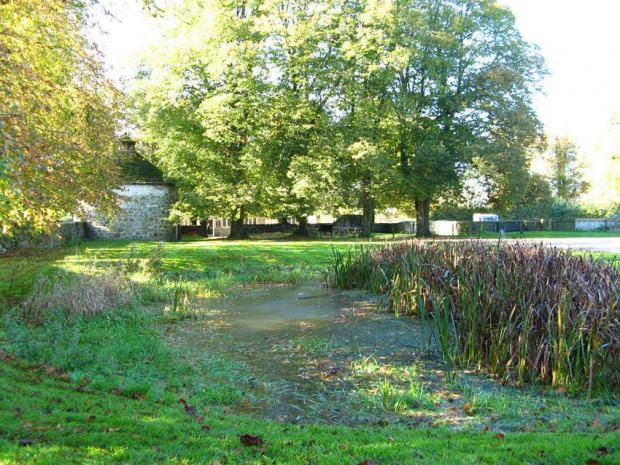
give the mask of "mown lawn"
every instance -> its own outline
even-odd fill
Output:
[[[0,284],[5,303],[11,297],[28,295],[41,271],[55,281],[80,283],[79,274],[105,274],[117,269],[128,281],[122,292],[132,292],[132,302],[89,316],[52,310],[36,315],[4,308],[0,330],[0,463],[276,463],[357,464],[369,460],[379,464],[414,463],[475,464],[479,463],[620,464],[620,419],[616,393],[605,393],[590,405],[581,398],[558,394],[563,400],[538,410],[535,422],[515,420],[515,427],[505,431],[493,424],[493,414],[456,431],[439,420],[416,427],[398,422],[382,422],[366,426],[324,425],[260,419],[237,413],[237,407],[251,396],[255,376],[244,363],[212,353],[208,347],[195,352],[171,346],[167,335],[188,318],[201,315],[187,314],[173,300],[181,283],[192,298],[212,299],[245,291],[245,287],[269,283],[294,284],[320,279],[334,250],[346,250],[353,241],[261,242],[193,241],[166,244],[160,249],[156,243],[86,242],[54,251],[12,254],[0,258]],[[527,406],[516,402],[523,410],[513,412],[513,417],[525,416]],[[245,445],[239,437],[252,435],[244,441],[261,444]],[[563,421],[555,421],[558,408]]]

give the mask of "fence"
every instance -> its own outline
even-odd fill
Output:
[[[507,233],[512,232],[539,231],[574,231],[576,222],[574,219],[543,219],[539,220],[514,220],[504,221],[466,222],[458,222],[455,231],[452,235],[475,235],[484,232],[488,232],[499,233],[501,230]]]
[[[507,232],[544,231],[582,231],[605,230],[620,231],[620,219],[552,219],[530,220],[486,221],[477,222],[471,221],[462,222],[452,221],[435,221],[431,222],[431,230],[433,234],[442,236],[475,235],[485,232],[498,233],[501,231]]]

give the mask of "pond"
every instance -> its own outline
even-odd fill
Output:
[[[377,312],[379,298],[352,291],[327,290],[316,283],[294,287],[276,286],[248,287],[233,297],[195,302],[200,308],[198,318],[170,326],[165,333],[173,344],[191,353],[215,356],[243,364],[245,376],[236,382],[245,395],[230,413],[242,413],[283,422],[320,423],[355,425],[381,425],[400,423],[413,427],[445,425],[452,428],[484,422],[490,418],[499,426],[496,409],[490,405],[506,405],[510,402],[527,405],[538,405],[530,396],[514,388],[499,385],[484,373],[460,372],[457,382],[447,382],[440,358],[424,350],[426,337],[417,318],[399,317]]]
[[[359,392],[362,379],[372,373],[357,373],[372,364],[372,370],[392,369],[396,366],[409,367],[420,360],[419,340],[420,329],[415,320],[377,313],[379,298],[352,291],[328,290],[317,284],[293,287],[275,286],[248,288],[235,297],[202,301],[199,319],[187,321],[177,327],[175,340],[193,348],[210,352],[245,363],[252,375],[247,401],[239,407],[241,411],[286,421],[310,420],[314,421],[351,423],[380,421],[380,415],[373,411],[372,402]],[[351,418],[353,405],[355,419]]]

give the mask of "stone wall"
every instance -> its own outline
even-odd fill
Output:
[[[144,240],[174,240],[175,236],[174,226],[168,220],[171,206],[176,199],[176,187],[166,184],[130,184],[122,187],[117,193],[121,196],[120,205],[122,211],[114,217],[110,218],[99,215],[92,211],[89,215],[86,234],[88,238],[109,239]]]
[[[580,218],[575,220],[576,224],[576,229],[581,230],[588,231],[599,230],[603,230],[620,231],[620,219],[615,218],[613,219],[600,219],[584,218]]]
[[[15,231],[11,237],[5,236],[0,236],[0,253],[3,253],[10,249],[17,248],[37,248],[41,249],[57,247],[71,240],[79,240],[86,237],[86,222],[59,222],[57,228],[49,233],[36,233],[32,231],[24,230]]]

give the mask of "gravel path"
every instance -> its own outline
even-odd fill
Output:
[[[620,254],[620,237],[603,237],[601,238],[549,238],[530,240],[526,241],[529,243],[540,244],[541,242],[547,245],[565,249],[578,250],[586,250],[594,252],[608,252]]]

